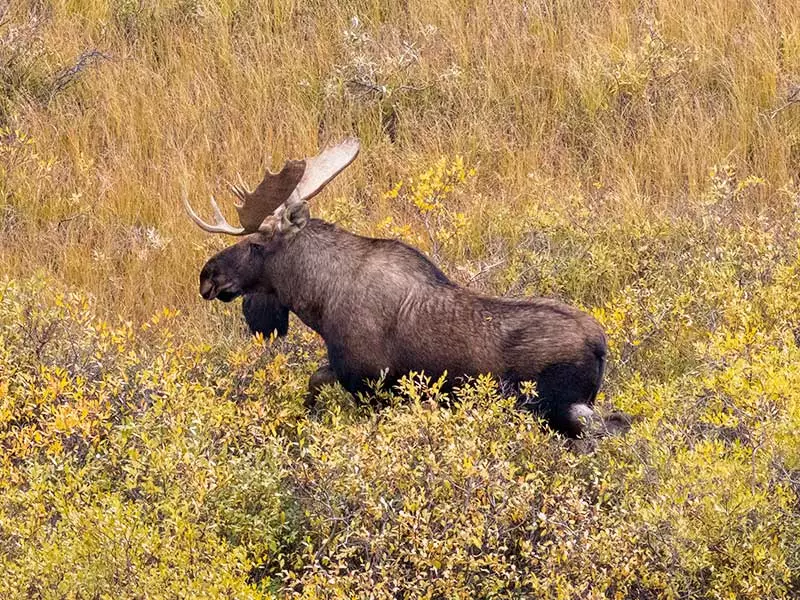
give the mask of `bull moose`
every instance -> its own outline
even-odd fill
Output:
[[[245,237],[212,257],[201,270],[199,291],[204,299],[228,302],[244,294],[245,314],[252,329],[274,329],[285,334],[290,310],[324,339],[330,363],[313,374],[308,386],[313,396],[323,383],[338,381],[351,393],[368,390],[369,382],[383,376],[389,384],[412,370],[437,378],[446,374],[448,381],[490,373],[507,389],[518,391],[520,382],[535,381],[537,398],[520,404],[534,408],[557,431],[574,438],[584,432],[593,418],[592,407],[601,384],[607,355],[606,339],[600,324],[586,313],[550,298],[510,299],[485,296],[455,284],[421,252],[397,240],[362,237],[310,216],[307,202],[355,159],[361,146],[352,137],[306,160],[289,160],[277,174],[267,171],[261,183],[251,192],[242,183],[232,186],[241,227],[228,224],[212,196],[215,223],[206,223],[194,212],[184,191],[184,206],[193,221],[205,231]]]

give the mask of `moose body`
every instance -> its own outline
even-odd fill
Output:
[[[258,230],[212,257],[201,270],[200,291],[203,298],[230,301],[244,294],[251,305],[244,308],[249,323],[261,319],[283,326],[283,317],[272,322],[269,311],[291,311],[325,340],[330,367],[313,375],[310,389],[335,378],[352,393],[365,390],[369,382],[383,376],[390,382],[413,370],[437,378],[446,373],[449,381],[490,373],[512,390],[522,381],[535,381],[539,397],[528,405],[540,412],[554,429],[573,437],[583,433],[602,379],[606,357],[606,341],[601,327],[589,314],[550,299],[507,299],[483,296],[454,284],[421,252],[399,241],[356,236],[324,221],[309,218],[305,200],[284,201]]]

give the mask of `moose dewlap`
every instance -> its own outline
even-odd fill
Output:
[[[582,433],[591,419],[593,406],[603,375],[606,358],[606,340],[602,328],[590,315],[560,302],[543,298],[509,299],[483,296],[454,284],[421,252],[399,241],[358,236],[309,215],[308,201],[355,159],[359,151],[359,141],[350,138],[310,159],[288,161],[279,173],[268,172],[253,192],[241,184],[232,187],[241,226],[236,228],[226,221],[212,197],[215,224],[207,224],[194,212],[184,194],[184,203],[191,218],[205,231],[243,236],[242,240],[213,256],[200,272],[200,292],[204,299],[230,301],[242,295],[250,297],[244,312],[252,328],[266,324],[285,334],[289,310],[324,339],[330,363],[312,376],[309,387],[312,396],[323,383],[338,381],[350,392],[366,391],[368,382],[385,374],[389,383],[412,370],[437,378],[446,372],[451,380],[491,373],[508,389],[519,391],[521,381],[535,381],[539,397],[519,405],[539,411],[554,429],[572,437]]]

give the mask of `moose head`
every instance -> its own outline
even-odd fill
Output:
[[[278,173],[267,171],[261,183],[251,192],[241,180],[230,188],[237,200],[235,204],[241,227],[235,227],[227,222],[212,195],[211,200],[215,222],[210,224],[202,220],[192,208],[185,192],[183,198],[186,210],[194,222],[205,231],[245,237],[241,241],[218,253],[205,264],[200,275],[200,293],[205,300],[217,299],[228,302],[242,295],[251,293],[272,294],[270,278],[264,276],[264,266],[269,257],[280,251],[309,221],[308,201],[356,158],[360,147],[357,139],[349,138],[335,146],[326,148],[317,156],[300,160],[289,160]]]

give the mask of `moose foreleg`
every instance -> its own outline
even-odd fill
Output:
[[[315,404],[322,387],[327,384],[335,384],[338,380],[337,376],[328,363],[325,363],[314,372],[309,379],[307,394],[305,400],[305,404],[306,408],[313,408]]]

